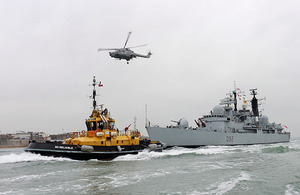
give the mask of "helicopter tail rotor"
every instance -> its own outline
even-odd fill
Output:
[[[153,54],[149,49],[148,55],[147,53],[147,57],[149,57]]]

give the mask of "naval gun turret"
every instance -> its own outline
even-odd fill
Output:
[[[188,128],[189,124],[187,120],[184,118],[182,118],[178,121],[173,120],[171,121],[177,123],[177,126],[175,127],[184,128]]]

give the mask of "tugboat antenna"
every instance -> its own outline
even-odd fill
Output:
[[[100,80],[99,84],[96,82],[96,79],[94,75],[93,80],[93,85],[92,83],[93,89],[93,96],[92,94],[93,102],[93,110],[96,110],[97,105],[96,100],[97,93],[96,92],[96,85],[98,84],[100,88],[101,87],[104,85],[102,85]]]
[[[137,117],[134,117],[134,130],[135,132],[136,128]]]
[[[96,107],[97,103],[96,105],[96,98],[95,100],[96,96],[96,89],[95,88],[96,84],[96,80],[94,75],[93,82],[93,108],[95,111]]]
[[[149,126],[148,125],[147,112],[147,104],[145,104],[145,127]]]

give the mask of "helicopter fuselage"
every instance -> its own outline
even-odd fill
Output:
[[[110,56],[114,58],[121,59],[119,60],[124,59],[128,61],[132,59],[132,58],[136,58],[136,54],[131,50],[127,48],[124,48],[120,49],[115,50],[117,51],[109,52],[109,54]]]

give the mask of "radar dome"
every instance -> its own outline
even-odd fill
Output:
[[[245,104],[243,104],[242,107],[243,110],[246,110],[247,109],[247,105]]]
[[[184,128],[188,128],[188,122],[185,118],[181,118],[179,121],[179,126]]]
[[[223,115],[223,107],[220,105],[216,105],[213,109],[213,115]]]
[[[268,118],[268,117],[264,115],[264,117],[263,115],[260,119],[260,123],[263,125],[267,125],[269,123]]]

